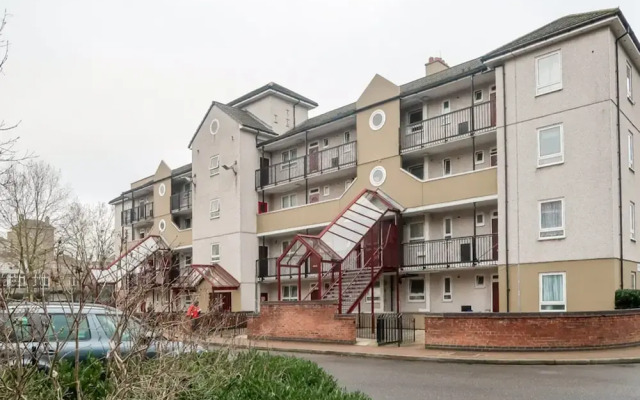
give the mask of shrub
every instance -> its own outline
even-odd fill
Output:
[[[630,289],[620,289],[615,292],[615,309],[625,309],[640,308],[640,290]]]

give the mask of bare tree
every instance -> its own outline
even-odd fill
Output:
[[[0,226],[8,231],[7,249],[8,261],[24,276],[28,297],[33,300],[35,293],[36,279],[41,288],[48,285],[44,273],[55,263],[55,228],[64,220],[69,191],[62,185],[59,171],[42,161],[30,161],[25,164],[12,167],[6,172],[5,183],[0,189]]]

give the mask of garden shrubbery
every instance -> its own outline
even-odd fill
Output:
[[[117,370],[110,370],[110,365],[96,360],[85,361],[79,371],[81,397],[77,395],[74,369],[71,364],[63,362],[58,365],[55,374],[33,373],[20,393],[0,393],[0,398],[18,398],[5,396],[17,395],[30,399],[41,399],[80,398],[88,400],[117,399],[147,399],[206,400],[210,399],[239,400],[253,399],[314,400],[364,400],[369,398],[361,393],[349,393],[339,387],[335,379],[314,363],[300,359],[255,352],[212,352],[201,354],[185,354],[178,357],[131,362],[118,366]],[[4,371],[3,378],[10,378],[11,371]]]
[[[640,290],[630,289],[620,289],[615,292],[615,309],[627,309],[640,308]]]

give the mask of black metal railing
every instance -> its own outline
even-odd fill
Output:
[[[372,339],[376,339],[378,345],[395,344],[399,346],[403,343],[411,343],[415,342],[415,318],[401,313],[385,313],[377,314],[359,313],[356,317],[356,336],[359,338]]]
[[[350,142],[342,145],[315,152],[299,157],[262,168],[255,171],[255,185],[256,189],[291,181],[300,178],[322,174],[349,167],[356,165],[356,142]]]
[[[413,150],[417,148],[428,147],[468,136],[473,133],[480,133],[491,129],[496,126],[496,108],[495,101],[488,101],[476,105],[447,113],[405,126],[401,131],[401,151],[406,151]]]
[[[191,209],[192,205],[192,191],[187,191],[176,193],[171,196],[171,211],[174,212]]]
[[[122,225],[126,225],[142,221],[148,220],[153,218],[153,202],[148,202],[139,205],[130,209],[124,210],[121,213],[121,221]]]
[[[412,242],[403,244],[403,267],[422,267],[425,269],[442,269],[457,265],[493,265],[497,263],[498,253],[498,236],[494,234],[463,237],[416,242]]]

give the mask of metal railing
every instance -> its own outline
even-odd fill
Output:
[[[399,346],[403,343],[415,343],[415,318],[399,313],[385,313],[377,314],[359,313],[356,317],[356,336],[359,338],[372,339],[376,339],[378,345],[395,344]]]
[[[350,142],[342,145],[309,154],[262,168],[255,171],[255,185],[256,189],[291,181],[300,178],[324,174],[356,165],[356,142]]]
[[[495,101],[489,101],[427,119],[419,122],[408,125],[401,129],[401,151],[407,151],[419,148],[431,146],[466,137],[473,133],[480,133],[491,129],[496,126],[496,106]]]
[[[129,209],[121,211],[121,221],[122,225],[126,225],[142,221],[148,220],[153,218],[153,202],[148,202]]]
[[[497,234],[490,234],[486,235],[481,235],[407,243],[403,244],[403,267],[422,267],[425,269],[441,269],[456,265],[462,266],[469,265],[493,265],[497,263],[498,251],[498,238]]]
[[[172,195],[170,200],[171,204],[171,211],[173,212],[191,209],[192,205],[192,193],[189,189],[189,191],[180,192]]]
[[[263,281],[266,278],[273,278],[277,277],[277,257],[256,260],[256,276]],[[302,266],[302,276],[306,277],[310,275],[317,274],[319,268],[311,268],[311,259],[307,259]],[[298,276],[298,268],[294,267],[283,267],[281,269],[281,276],[285,278],[293,278]],[[331,263],[322,263],[322,270],[324,274],[331,269]]]

